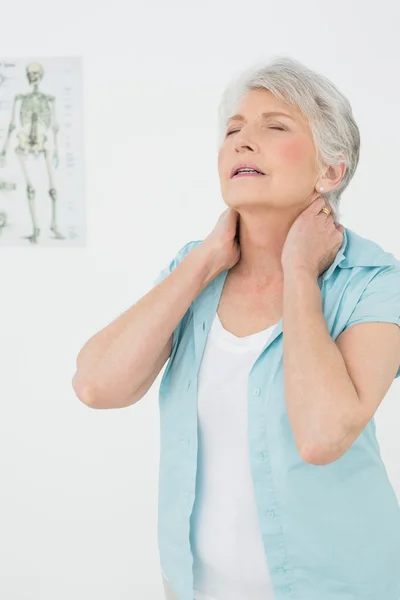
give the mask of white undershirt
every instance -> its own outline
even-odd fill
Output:
[[[194,561],[193,571],[194,577],[194,600],[275,600],[261,536],[250,469],[247,430],[248,377],[251,369],[275,326],[248,336],[240,338],[223,328],[217,312],[210,329],[199,371],[198,394],[199,457],[196,496],[191,525],[191,538]]]

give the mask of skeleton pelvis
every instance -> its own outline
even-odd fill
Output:
[[[19,142],[18,147],[25,152],[39,152],[44,150],[45,143],[47,139],[47,136],[43,134],[37,134],[33,137],[27,133],[21,130],[17,135]]]

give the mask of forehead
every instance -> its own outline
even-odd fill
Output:
[[[234,121],[242,121],[256,117],[262,119],[270,117],[282,117],[307,126],[307,120],[301,111],[294,106],[274,96],[269,90],[263,89],[250,90],[245,93],[236,104],[235,109],[228,117],[227,122]]]

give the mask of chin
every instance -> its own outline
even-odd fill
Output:
[[[237,209],[241,207],[248,206],[272,206],[273,204],[269,198],[262,197],[258,194],[251,195],[251,194],[231,194],[223,196],[223,199],[226,205],[232,208]]]

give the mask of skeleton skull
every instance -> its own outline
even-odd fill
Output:
[[[31,63],[27,66],[26,71],[26,73],[28,80],[30,84],[38,83],[42,80],[44,73],[43,67],[38,63]]]

